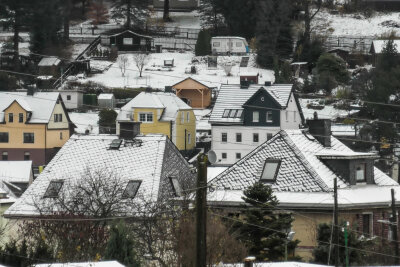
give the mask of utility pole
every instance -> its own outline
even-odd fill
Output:
[[[344,229],[345,246],[345,251],[346,263],[346,267],[349,267],[349,258],[348,241],[348,230],[349,222],[346,222]]]
[[[391,192],[391,198],[392,202],[391,204],[392,212],[391,225],[392,229],[394,246],[395,252],[395,262],[394,260],[395,265],[400,265],[399,250],[398,237],[397,228],[397,213],[395,203],[394,189],[392,187]]]
[[[207,165],[208,159],[205,154],[201,153],[197,158],[198,164],[197,186],[196,195],[196,267],[206,267],[206,225],[207,213],[206,206],[207,198],[206,200],[207,184]]]
[[[338,217],[338,199],[337,192],[337,178],[335,178],[334,181],[334,228],[333,226],[334,231],[334,235],[335,261],[335,267],[338,267],[339,265],[339,236]]]

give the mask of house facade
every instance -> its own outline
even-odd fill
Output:
[[[173,85],[172,87],[175,91],[176,95],[193,108],[198,109],[204,109],[210,106],[211,102],[212,94],[212,89],[202,83],[199,82],[194,79],[189,77]]]
[[[115,108],[116,104],[116,100],[114,96],[114,94],[109,94],[103,93],[98,96],[98,106],[101,108],[107,108],[111,109]]]
[[[124,106],[122,107],[117,119],[117,134],[121,134],[121,126],[126,123],[136,122],[140,123],[140,134],[163,134],[169,137],[172,142],[176,145],[179,150],[184,151],[188,151],[194,149],[196,144],[196,119],[192,108],[185,103],[173,93],[164,93],[160,92],[154,93],[146,92],[142,92]]]
[[[56,92],[59,92],[60,94],[62,99],[65,106],[68,110],[72,110],[81,108],[83,104],[83,91],[79,90],[60,90]]]
[[[69,138],[72,132],[74,126],[69,117],[59,93],[37,93],[28,96],[26,92],[4,92],[0,94],[0,150],[1,160],[32,160],[34,167],[46,165],[60,148],[62,147]]]
[[[148,36],[136,33],[129,30],[126,30],[119,33],[112,35],[106,37],[108,38],[102,38],[102,44],[105,44],[113,46],[114,44],[118,49],[120,51],[141,51],[146,52],[151,51],[154,47],[154,39],[150,36]]]
[[[211,149],[216,153],[217,159],[216,165],[231,165],[251,151],[266,140],[271,139],[273,135],[282,129],[298,129],[303,122],[303,118],[300,105],[293,93],[292,85],[273,85],[267,86],[252,84],[248,85],[222,85],[219,92],[217,99],[209,120],[212,127],[212,142]]]
[[[250,153],[209,182],[211,189],[208,196],[209,205],[222,212],[240,216],[239,208],[243,205],[243,191],[254,183],[259,182],[270,186],[279,202],[275,213],[290,213],[294,220],[291,230],[295,232],[294,239],[301,241],[294,253],[307,261],[313,258],[312,253],[317,244],[317,233],[318,225],[322,223],[331,224],[334,206],[333,192],[335,179],[337,180],[338,190],[339,221],[349,221],[351,231],[356,231],[358,236],[362,235],[367,238],[379,237],[389,241],[392,233],[388,224],[381,224],[379,220],[388,220],[391,215],[390,208],[391,196],[390,191],[394,188],[396,200],[400,198],[400,187],[398,183],[374,166],[374,160],[379,157],[373,153],[363,153],[353,151],[338,140],[330,135],[330,120],[316,120],[308,122],[309,130],[281,130],[269,140],[260,145]]]

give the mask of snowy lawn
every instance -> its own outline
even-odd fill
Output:
[[[348,111],[335,108],[333,105],[325,105],[325,107],[321,110],[311,109],[307,108],[307,104],[312,102],[319,101],[319,99],[299,99],[304,117],[306,118],[304,119],[313,119],[313,115],[316,111],[318,115],[318,118],[323,119],[329,119],[334,120],[337,118],[342,117],[342,118],[358,112],[358,111],[354,110]]]
[[[133,54],[125,54],[128,58],[128,66],[124,77],[123,77],[117,60],[108,70],[101,74],[96,74],[88,78],[86,81],[91,81],[101,83],[106,86],[115,88],[120,87],[128,87],[133,88],[149,86],[153,88],[163,89],[167,86],[170,86],[188,77],[191,77],[211,87],[218,87],[222,84],[239,84],[240,73],[247,73],[255,74],[259,73],[259,83],[263,83],[266,81],[274,81],[273,71],[254,67],[254,60],[250,59],[249,67],[239,68],[240,57],[236,56],[227,57],[218,57],[218,69],[208,69],[206,62],[200,59],[200,62],[192,64],[192,59],[195,55],[191,52],[179,53],[169,53],[158,53],[150,54],[148,62],[145,68],[150,69],[143,71],[142,77],[139,77],[139,72],[136,66],[133,58]],[[170,71],[166,70],[160,71],[154,70],[164,64],[164,59],[174,59],[174,67]],[[231,76],[227,76],[220,64],[227,61],[234,62],[235,64],[232,69]],[[197,67],[197,74],[188,74],[184,73],[193,65]]]

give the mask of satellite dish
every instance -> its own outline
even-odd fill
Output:
[[[216,163],[217,161],[217,157],[216,153],[212,150],[211,150],[207,153],[208,159],[208,161],[212,164]]]

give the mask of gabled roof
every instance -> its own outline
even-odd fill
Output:
[[[371,53],[373,48],[375,53],[377,54],[381,54],[382,53],[384,48],[386,47],[387,43],[390,40],[373,40],[371,46]],[[396,47],[398,52],[400,51],[400,40],[393,40],[393,43],[395,47]]]
[[[16,203],[8,209],[6,213],[8,217],[33,216],[38,215],[38,211],[33,204],[35,200],[39,204],[51,181],[58,180],[64,180],[63,187],[67,187],[79,181],[88,170],[106,172],[106,179],[112,175],[117,176],[123,182],[127,182],[131,180],[142,180],[141,184],[137,193],[143,195],[148,201],[155,201],[159,198],[161,183],[161,176],[164,165],[168,159],[165,155],[166,150],[175,149],[182,161],[186,162],[176,149],[172,143],[165,135],[149,135],[136,137],[134,143],[123,141],[118,149],[110,149],[110,144],[119,137],[115,135],[82,135],[84,136],[73,135],[60,150],[37,178]]]
[[[282,108],[286,108],[292,91],[292,84],[277,84],[270,86],[252,84],[246,89],[241,89],[241,86],[238,84],[223,84],[220,89],[218,95],[217,99],[210,118],[210,122],[232,122],[241,123],[243,119],[241,118],[222,118],[225,109],[242,109],[244,104],[258,91],[262,88],[264,88]]]
[[[141,108],[146,108],[163,109],[162,115],[160,119],[162,121],[168,121],[175,120],[178,111],[183,110],[191,110],[193,109],[189,106],[173,93],[155,92],[142,92],[120,109],[122,111],[118,114],[117,121],[129,120],[126,115],[131,115],[132,109]]]
[[[184,79],[185,80],[180,81],[173,85],[172,86],[172,87],[176,87],[175,86],[184,82],[187,80],[191,80],[205,87],[210,88],[209,86],[205,85],[205,84],[200,82],[196,80],[191,77],[188,77]]]
[[[31,181],[31,178],[33,178],[32,167],[32,161],[0,161],[0,190],[6,193],[10,197],[14,198],[18,198],[26,189]]]
[[[334,179],[338,178],[338,187],[343,188],[352,188],[344,179],[332,171],[319,157],[319,155],[329,153],[334,154],[347,155],[361,154],[353,151],[335,138],[331,136],[331,147],[327,148],[321,145],[316,139],[307,137],[301,130],[282,130],[268,141],[258,147],[225,171],[212,180],[209,184],[219,188],[233,190],[243,190],[259,181],[265,161],[267,158],[280,159],[281,162],[275,183],[270,184],[275,192],[329,192],[333,190]],[[374,177],[376,185],[381,186],[389,185],[394,186],[399,184],[378,169],[374,167]],[[365,156],[370,156],[368,152]]]
[[[58,92],[38,92],[33,95],[29,95],[25,92],[0,92],[0,123],[4,121],[4,110],[8,107],[16,100],[25,110],[32,112],[32,115],[28,123],[47,123],[50,121],[52,113],[56,104],[59,94]]]
[[[55,65],[56,66],[60,64],[61,62],[61,60],[59,58],[55,57],[43,57],[39,63],[38,62],[38,66],[42,66],[40,67],[47,66],[51,66]]]
[[[118,36],[124,33],[128,32],[139,37],[147,38],[149,39],[153,39],[153,37],[149,36],[136,33],[130,30],[127,30],[123,31],[119,33],[111,35],[109,35],[109,37],[113,37]]]

